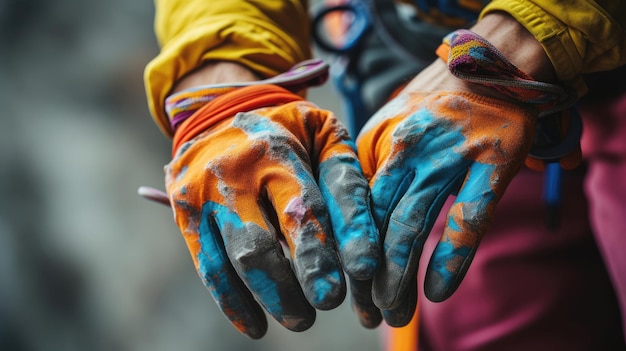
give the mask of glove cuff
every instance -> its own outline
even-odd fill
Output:
[[[196,87],[182,91],[167,98],[165,102],[165,107],[172,130],[176,131],[179,125],[187,119],[203,106],[218,97],[228,93],[237,88],[249,86],[271,84],[279,86],[297,94],[307,88],[322,85],[328,78],[328,64],[319,59],[313,59],[299,63],[286,72],[269,79],[256,81],[206,85]]]
[[[475,33],[464,29],[453,32],[446,36],[436,52],[439,57],[447,64],[451,73],[458,78],[475,83],[490,87],[520,103],[533,106],[540,111],[534,143],[526,162],[530,168],[538,170],[544,168],[546,161],[560,160],[566,170],[576,166],[580,161],[580,138],[582,134],[582,125],[573,105],[577,99],[576,91],[554,84],[536,81],[531,76],[520,70],[514,65],[496,48],[485,39]],[[560,121],[566,118],[569,124],[563,134]]]
[[[179,125],[174,135],[172,153],[173,158],[182,144],[192,139],[217,123],[235,115],[241,112],[246,112],[265,107],[275,106],[304,99],[300,96],[295,94],[279,86],[266,84],[264,85],[253,85],[241,88],[229,87],[229,91],[225,94],[219,95],[210,89],[206,89],[208,94],[215,97],[199,109]],[[224,88],[217,87],[217,91],[222,91]]]
[[[566,109],[574,104],[577,96],[575,91],[559,85],[537,81],[514,65],[494,46],[484,38],[469,30],[461,29],[448,34],[443,40],[436,52],[441,59],[446,62],[451,73],[460,79],[492,88],[517,102],[535,107],[540,111],[539,118]]]

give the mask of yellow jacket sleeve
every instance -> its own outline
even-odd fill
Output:
[[[626,1],[622,0],[507,0],[494,0],[485,7],[480,16],[495,11],[504,11],[513,16],[531,32],[543,46],[552,63],[561,82],[575,89],[581,95],[586,92],[586,87],[581,75],[587,73],[610,70],[626,64],[626,38],[624,30],[626,26]]]
[[[161,130],[168,136],[172,136],[172,132],[164,107],[164,101],[176,81],[205,62],[213,60],[231,61],[243,64],[263,77],[270,77],[285,71],[295,64],[311,57],[309,30],[308,4],[306,0],[155,0],[155,32],[161,51],[146,67],[144,73],[144,80],[150,113]]]

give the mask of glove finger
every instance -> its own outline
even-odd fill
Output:
[[[478,163],[474,163],[448,214],[446,226],[444,232],[431,257],[425,279],[425,294],[430,301],[441,302],[451,296],[461,282],[467,271],[478,247],[480,241],[491,224],[496,205],[512,178],[498,171],[497,166]]]
[[[208,214],[201,217],[199,225],[200,236],[184,232],[184,236],[186,240],[200,276],[204,284],[208,288],[223,314],[230,320],[232,325],[242,333],[254,339],[258,339],[264,336],[268,327],[264,312],[239,277],[229,262],[224,245],[221,239],[219,230],[212,215]]]
[[[289,248],[294,269],[303,291],[309,302],[315,307],[322,310],[328,310],[336,307],[344,300],[346,293],[346,283],[337,253],[336,245],[333,239],[328,213],[319,189],[313,178],[309,167],[303,162],[294,159],[293,164],[294,169],[292,172],[282,169],[278,170],[267,177],[266,188],[268,198],[276,210],[277,222]]]
[[[206,205],[207,209],[214,213],[215,220],[222,234],[226,251],[233,266],[242,280],[258,301],[273,318],[286,328],[295,331],[303,331],[309,329],[314,323],[316,316],[315,310],[308,302],[291,267],[289,260],[285,257],[276,232],[271,224],[267,224],[267,229],[253,222],[243,223],[237,215],[227,208],[213,204],[212,206]],[[258,214],[259,218],[268,218],[268,215]]]
[[[415,278],[423,246],[447,197],[456,191],[463,178],[462,172],[452,176],[442,167],[416,167],[417,171],[405,177],[395,193],[388,193],[389,183],[379,187],[379,183],[388,181],[384,178],[380,178],[372,185],[372,196],[376,208],[382,208],[376,202],[386,197],[398,198],[396,205],[388,209],[389,214],[384,227],[383,261],[374,279],[373,290],[373,297],[377,306],[384,310],[391,310],[397,308],[414,284],[412,282]],[[463,162],[460,158],[449,163],[453,165]],[[447,183],[437,182],[432,179],[447,179]],[[445,177],[441,173],[448,173]],[[456,167],[463,170],[465,167]],[[410,182],[409,187],[405,185]]]
[[[410,323],[415,313],[418,295],[417,292],[417,275],[414,275],[405,296],[401,298],[399,304],[395,308],[388,310],[383,310],[383,316],[387,325],[394,327],[403,327]]]
[[[327,209],[312,172],[310,155],[308,150],[314,148],[310,138],[312,128],[304,128],[303,121],[314,123],[317,115],[302,114],[311,108],[311,104],[300,102],[286,104],[276,107],[256,110],[248,113],[238,113],[233,122],[233,126],[243,131],[250,142],[248,149],[253,148],[253,152],[249,152],[249,162],[258,173],[254,178],[255,185],[236,182],[242,187],[236,190],[248,194],[247,186],[258,186],[259,191],[264,191],[271,206],[275,211],[276,222],[288,245],[296,276],[307,299],[315,307],[323,310],[337,307],[345,299],[346,285],[333,237]],[[238,204],[253,203],[257,200],[252,198]],[[240,169],[233,169],[233,176],[240,175]],[[249,211],[249,206],[240,206],[242,211]]]
[[[371,279],[378,268],[380,257],[380,242],[378,232],[370,210],[369,201],[369,185],[363,175],[356,154],[352,151],[341,154],[336,154],[320,164],[318,168],[320,190],[328,207],[332,227],[339,251],[344,270],[350,277],[360,280]]]
[[[345,126],[331,113],[327,111],[318,115],[325,116],[321,127],[316,128],[315,143],[322,146],[312,148],[319,151],[311,158],[316,159],[318,184],[328,208],[335,239],[336,239],[344,270],[350,276],[359,280],[371,279],[377,268],[380,260],[380,242],[378,232],[370,210],[369,185],[363,174],[362,169],[356,154],[356,148]]]
[[[372,280],[358,280],[350,278],[351,301],[352,309],[357,315],[362,326],[371,329],[376,328],[381,323],[382,319],[381,311],[374,305],[372,298]]]

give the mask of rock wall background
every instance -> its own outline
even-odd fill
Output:
[[[379,332],[363,329],[351,313],[348,300],[337,310],[319,313],[318,322],[311,330],[297,334],[284,330],[272,320],[268,335],[260,341],[251,341],[235,331],[217,309],[208,292],[197,277],[181,237],[167,208],[144,200],[136,195],[137,186],[148,185],[162,188],[162,167],[168,160],[169,142],[151,121],[146,106],[142,79],[143,67],[157,52],[152,26],[153,2],[149,0],[5,0],[0,2],[0,350],[26,351],[261,350],[377,350]],[[313,89],[311,98],[325,108],[339,110],[333,88],[327,84],[324,88]]]

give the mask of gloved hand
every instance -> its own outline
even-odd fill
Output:
[[[315,308],[325,310],[334,308],[343,301],[346,291],[344,271],[355,281],[371,279],[378,265],[380,253],[378,234],[369,209],[369,190],[356,156],[353,142],[344,127],[331,112],[322,109],[283,88],[273,85],[256,85],[247,87],[220,87],[203,90],[202,95],[212,100],[179,125],[174,138],[174,157],[166,167],[166,188],[176,221],[188,246],[197,271],[223,312],[237,329],[252,338],[261,338],[268,328],[263,308],[286,328],[296,331],[306,330],[315,322]],[[379,312],[370,301],[367,307],[369,292],[364,299],[359,294],[356,304],[361,310]],[[198,99],[182,96],[192,102]]]
[[[365,175],[370,181],[374,217],[384,239],[383,248],[384,258],[373,282],[373,298],[389,325],[402,326],[409,322],[415,309],[417,292],[416,279],[417,267],[424,243],[446,199],[453,194],[456,198],[448,214],[446,227],[431,257],[424,283],[425,295],[434,302],[445,300],[455,291],[469,267],[481,239],[489,227],[497,204],[511,180],[523,164],[533,142],[536,120],[540,111],[556,108],[568,97],[560,87],[537,82],[509,63],[499,51],[485,40],[472,32],[460,30],[448,37],[449,55],[442,56],[448,63],[437,61],[430,66],[399,95],[377,112],[364,127],[357,140],[357,149]]]

